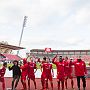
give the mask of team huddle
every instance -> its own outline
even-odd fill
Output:
[[[67,82],[68,78],[71,79],[71,84],[72,90],[76,90],[74,88],[74,84],[73,77],[76,77],[77,79],[77,86],[78,90],[80,90],[80,78],[82,79],[83,85],[83,90],[86,90],[86,81],[85,77],[87,73],[85,62],[80,58],[82,57],[80,57],[73,61],[73,60],[68,58],[68,57],[63,58],[62,56],[57,56],[57,55],[52,59],[52,63],[50,63],[50,59],[45,57],[44,57],[42,61],[38,61],[40,62],[40,68],[42,73],[41,76],[41,83],[42,87],[41,90],[49,90],[49,87],[50,89],[54,90],[53,81],[54,74],[53,65],[51,64],[55,64],[56,65],[57,73],[57,77],[56,75],[57,81],[57,90],[68,90],[68,85],[67,85],[68,83]],[[22,90],[30,90],[30,81],[31,79],[34,83],[35,89],[38,89],[38,85],[36,85],[35,76],[35,74],[38,68],[37,67],[36,63],[31,56],[29,61],[28,62],[26,58],[23,59],[23,64],[21,65],[18,64],[18,61],[15,60],[13,63],[13,66],[9,66],[8,69],[13,71],[13,72],[12,89],[10,90],[16,90],[19,80],[21,77],[21,82],[23,87]],[[6,70],[7,64],[8,63],[3,63],[3,66],[1,70],[0,68],[0,82],[2,82],[2,90],[5,90],[5,84],[4,75]],[[51,87],[51,88],[48,86],[48,80],[50,81]],[[75,75],[73,75],[73,65],[74,67]],[[28,81],[28,86],[27,88],[26,81],[27,79]]]

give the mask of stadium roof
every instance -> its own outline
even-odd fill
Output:
[[[50,50],[53,52],[90,52],[90,50]],[[45,50],[43,49],[34,49],[30,50],[30,52],[45,52]]]
[[[0,56],[4,56],[1,58],[0,57],[0,61],[5,60],[11,60],[9,61],[16,60],[22,60],[22,58],[17,55],[7,54],[0,54]]]
[[[25,49],[25,48],[17,46],[5,44],[0,43],[0,49],[9,48],[9,49],[16,50]]]

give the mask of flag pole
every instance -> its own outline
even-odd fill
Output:
[[[21,44],[22,38],[25,25],[26,25],[27,17],[28,16],[24,16],[24,19],[22,29],[19,42],[19,47]],[[19,53],[19,49],[17,52],[17,56]]]

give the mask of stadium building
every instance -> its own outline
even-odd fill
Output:
[[[75,60],[78,56],[81,56],[82,58],[85,62],[87,67],[87,71],[88,73],[87,77],[90,77],[90,66],[88,64],[90,61],[90,50],[52,50],[49,52],[45,51],[47,50],[41,49],[34,49],[30,50],[30,53],[27,53],[27,57],[34,56],[32,57],[36,57],[37,58],[35,59],[40,58],[41,61],[44,56],[51,58],[50,59],[52,63],[52,59],[55,55],[60,56],[60,54],[63,58],[67,56],[69,58],[71,58]],[[29,59],[29,58],[28,57],[28,59]],[[37,61],[37,60],[36,59],[36,61]]]
[[[25,49],[23,47],[19,47],[17,46],[11,45],[5,42],[1,43],[3,42],[0,42],[0,62],[3,61],[10,61],[10,62],[14,60],[20,60],[23,59],[19,56],[14,54],[13,53],[14,50],[18,50]]]
[[[29,51],[31,52],[26,54],[29,56],[29,55],[33,56],[41,58],[41,59],[45,56],[51,58],[52,58],[56,55],[60,56],[61,54],[63,57],[67,57],[66,56],[70,58],[74,58],[74,59],[78,57],[79,56],[80,56],[84,59],[82,60],[89,61],[90,61],[90,50],[51,50],[51,52],[47,52],[43,49],[33,49]]]

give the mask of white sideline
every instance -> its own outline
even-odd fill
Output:
[[[10,71],[7,69],[6,68],[6,72],[4,77],[12,77],[12,71]],[[41,70],[39,68],[35,74],[36,78],[41,78]],[[57,71],[58,70],[54,69],[54,78],[56,78]]]

